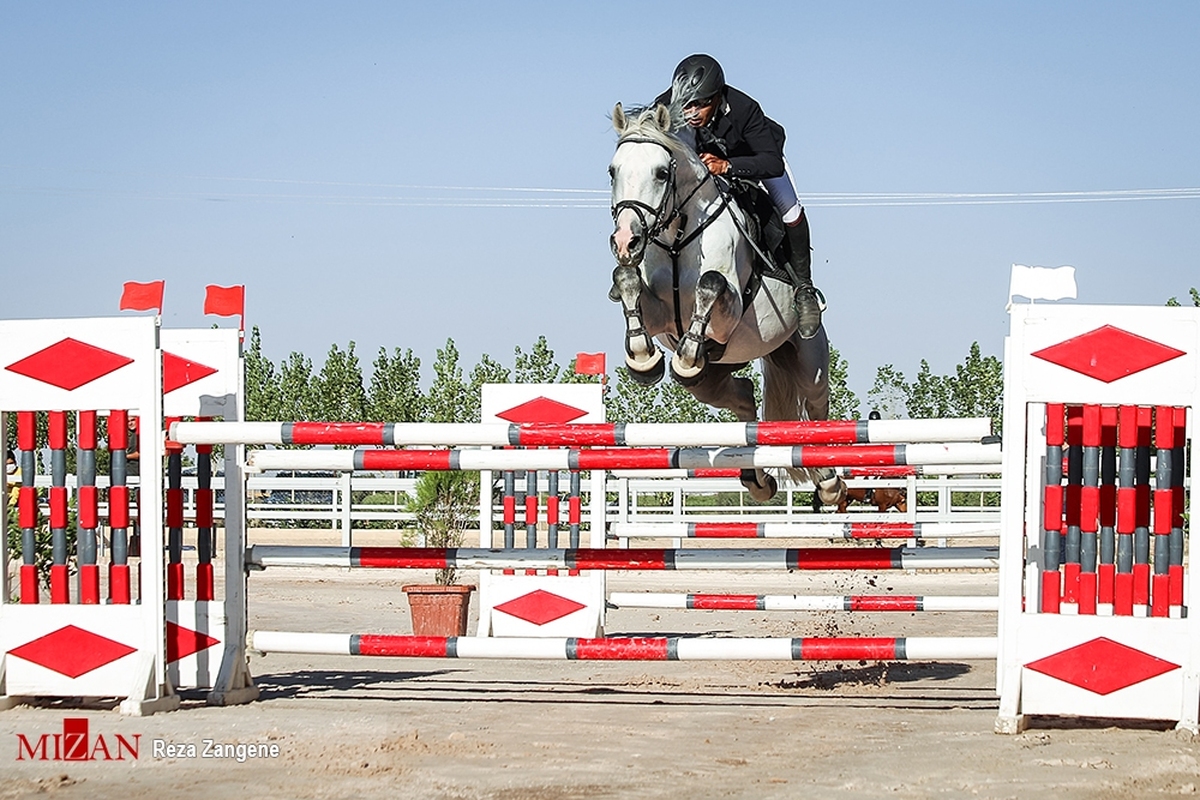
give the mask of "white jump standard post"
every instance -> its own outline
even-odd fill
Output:
[[[215,541],[212,514],[214,490],[202,487],[196,497],[196,521],[199,564],[189,598],[180,564],[168,564],[167,619],[172,632],[182,629],[192,632],[176,643],[176,658],[169,663],[171,681],[177,689],[208,689],[208,705],[229,705],[252,701],[259,696],[248,670],[244,649],[247,626],[246,584],[241,555],[245,549],[245,496],[241,465],[244,460],[244,445],[228,444],[224,448],[224,548],[226,565],[222,592],[214,586]],[[222,417],[222,424],[239,425],[244,417],[244,367],[241,351],[241,331],[229,328],[189,330],[166,329],[159,332],[163,351],[163,413],[167,419]],[[197,444],[198,468],[207,457],[211,468],[211,445]],[[168,526],[172,517],[171,501],[182,504],[181,492],[173,499],[168,489]],[[167,542],[172,559],[179,559],[178,542]],[[176,581],[170,580],[172,566],[178,568]],[[198,469],[197,477],[212,478],[204,470]],[[174,511],[182,518],[182,507]]]
[[[1193,567],[1200,553],[1182,529],[1183,512],[1196,509],[1194,482],[1200,468],[1200,447],[1191,446],[1192,489],[1184,491],[1188,429],[1193,431],[1200,392],[1200,308],[1108,307],[1039,304],[1014,306],[1006,349],[1003,488],[1002,492],[998,688],[1001,698],[996,732],[1019,733],[1032,715],[1165,720],[1196,734],[1200,729],[1200,615],[1186,608],[1197,593]]]
[[[14,604],[7,578],[7,548],[0,548],[0,709],[34,698],[119,697],[121,712],[138,715],[177,708],[180,702],[168,674],[162,483],[163,439],[152,434],[162,427],[162,377],[157,325],[154,318],[0,321],[0,441],[8,413],[18,413],[23,471],[19,513],[22,536],[21,598]],[[141,442],[142,495],[137,513],[143,532],[139,582],[130,580],[121,524],[120,547],[112,549],[106,602],[101,599],[101,570],[96,558],[97,516],[95,461],[98,416],[108,414],[108,422],[124,426],[126,413],[136,411],[147,434]],[[39,590],[36,563],[37,493],[32,480],[41,460],[34,434],[35,412],[50,411],[52,485],[49,494],[54,552],[49,603]],[[80,458],[79,521],[76,531],[67,531],[68,486],[65,479],[66,413],[78,412]],[[109,500],[126,527],[129,505],[124,485],[125,429],[108,433],[115,469]],[[76,593],[67,580],[68,535],[75,533],[80,569]],[[0,519],[8,514],[6,478],[0,478]]]

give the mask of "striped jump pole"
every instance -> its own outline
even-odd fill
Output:
[[[718,570],[722,571],[956,569],[995,569],[998,565],[998,547],[927,548],[809,548],[681,549],[635,548],[615,550],[581,548],[552,550],[518,549],[367,547],[288,546],[254,545],[247,549],[246,562],[251,568],[290,567],[382,568],[387,569],[525,569],[669,571]]]
[[[719,468],[758,469],[951,463],[1000,464],[999,444],[942,443],[932,444],[759,446],[751,447],[496,450],[437,449],[389,450],[312,450],[308,451],[258,450],[247,454],[247,468],[258,471],[288,469],[313,471],[480,470],[606,470],[626,468],[675,469]]]
[[[934,539],[996,537],[1001,531],[998,523],[867,522],[863,523],[841,522],[815,523],[765,522],[640,522],[624,523],[618,522],[609,525],[610,539],[643,538],[702,539],[781,538],[867,540],[886,539]]]
[[[690,609],[701,610],[807,611],[890,612],[965,612],[998,611],[999,600],[996,595],[980,596],[830,595],[769,595],[688,593],[612,592],[608,600],[613,607],[624,608]]]
[[[991,435],[991,421],[987,418],[958,419],[825,421],[771,421],[744,423],[586,423],[564,424],[534,423],[401,423],[257,422],[178,422],[170,427],[170,439],[185,444],[319,445],[404,446],[412,445],[560,447],[564,446],[647,447],[670,446],[735,446],[832,444],[978,442]]]
[[[994,470],[982,469],[980,464],[934,464],[867,467],[840,467],[836,470],[842,478],[866,478],[897,479],[912,477],[955,475],[974,475],[999,472],[999,463]],[[699,469],[658,469],[623,469],[611,470],[615,477],[637,479],[669,479],[674,478],[741,479],[741,470],[729,468],[701,468]]]
[[[730,660],[779,661],[806,661],[988,660],[997,658],[997,639],[993,637],[815,638],[730,638],[674,637],[533,638],[424,637],[380,634],[342,634],[271,631],[252,631],[247,639],[250,649],[263,653],[277,653],[427,658],[638,661]]]

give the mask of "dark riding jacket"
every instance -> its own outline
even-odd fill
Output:
[[[760,180],[778,177],[784,174],[783,152],[785,132],[782,126],[764,114],[758,102],[744,92],[727,85],[723,91],[723,97],[708,124],[696,130],[698,153],[713,153],[731,163],[730,175],[751,180]],[[656,103],[668,105],[671,98],[671,89],[656,98]]]

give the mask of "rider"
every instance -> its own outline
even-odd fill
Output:
[[[822,300],[812,284],[809,226],[783,155],[785,133],[782,126],[765,116],[758,102],[743,92],[726,84],[722,67],[710,55],[696,54],[685,58],[675,69],[671,88],[655,100],[677,112],[681,110],[684,120],[695,129],[697,150],[709,173],[761,182],[784,221],[792,255],[791,266],[796,284],[795,298],[800,336],[805,339],[815,337],[821,322]]]

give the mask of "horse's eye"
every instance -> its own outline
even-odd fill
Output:
[[[657,181],[661,182],[665,182],[669,175],[669,171],[664,167],[658,167],[655,172],[655,177]]]
[[[610,165],[607,170],[611,183],[611,181],[615,180],[615,169]]]

